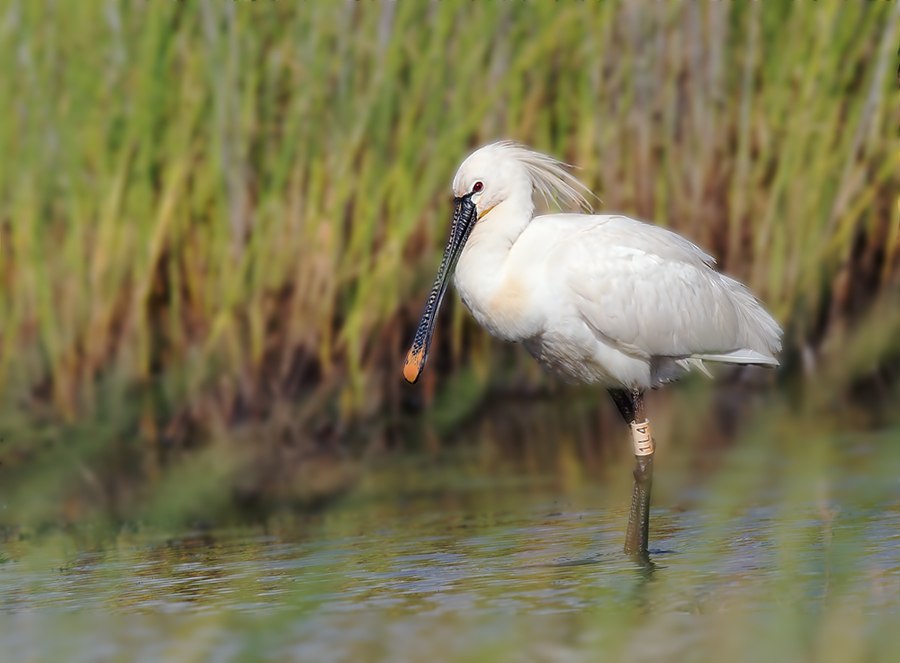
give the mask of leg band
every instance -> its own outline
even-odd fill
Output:
[[[647,456],[654,453],[655,447],[650,433],[649,420],[642,423],[630,423],[632,433],[635,456]]]

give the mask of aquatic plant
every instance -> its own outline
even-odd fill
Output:
[[[400,377],[401,356],[420,309],[449,224],[448,180],[467,150],[498,137],[510,137],[579,165],[578,176],[598,194],[597,210],[623,212],[674,227],[718,256],[723,269],[750,283],[786,327],[786,372],[819,375],[822,353],[851,342],[858,319],[873,319],[866,332],[885,341],[859,379],[879,370],[899,350],[891,343],[896,307],[879,298],[899,279],[894,50],[897,40],[898,4],[654,6],[603,3],[514,5],[501,3],[290,5],[283,3],[32,3],[14,0],[0,12],[0,369],[5,420],[72,425],[102,418],[104,393],[127,393],[116,435],[143,440],[150,461],[243,422],[293,417],[292,430],[315,440],[338,438],[344,422],[397,421],[405,407],[434,399],[436,375],[459,387],[455,410],[471,411],[491,386],[536,387],[545,380],[523,354],[493,344],[454,300],[436,339],[447,351],[412,397]],[[37,439],[23,423],[15,452],[3,442],[7,467]],[[874,302],[889,314],[872,318]]]

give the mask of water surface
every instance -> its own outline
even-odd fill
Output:
[[[168,530],[131,521],[112,534],[94,535],[88,527],[8,535],[0,567],[0,647],[6,660],[127,661],[194,660],[426,661],[701,660],[896,660],[900,634],[900,510],[895,436],[875,433],[852,444],[833,442],[811,459],[788,449],[778,460],[757,440],[725,450],[713,470],[697,473],[690,459],[661,455],[652,518],[652,564],[642,564],[621,555],[630,489],[627,458],[613,458],[600,476],[573,478],[557,466],[537,469],[513,465],[500,472],[473,461],[472,448],[385,462],[370,470],[361,486],[338,503],[311,514],[285,510],[239,525]]]

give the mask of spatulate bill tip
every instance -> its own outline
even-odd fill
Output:
[[[411,349],[407,355],[403,370],[404,379],[410,384],[414,384],[418,379],[421,374],[424,367],[424,354],[421,350],[417,351]]]

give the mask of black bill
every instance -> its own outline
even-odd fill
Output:
[[[476,206],[471,200],[471,194],[455,199],[455,210],[449,238],[433,287],[427,301],[426,307],[411,346],[407,354],[403,371],[404,377],[409,383],[415,383],[423,370],[426,362],[434,330],[434,326],[440,305],[463,248],[477,219]]]

